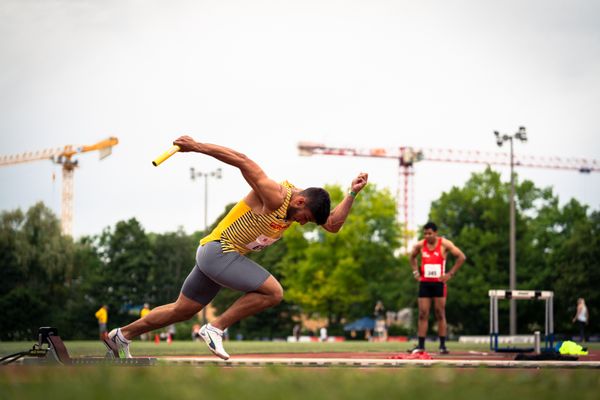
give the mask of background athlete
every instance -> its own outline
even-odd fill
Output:
[[[424,240],[415,245],[410,256],[410,262],[414,277],[419,283],[418,306],[419,311],[418,320],[418,345],[413,349],[413,353],[424,352],[430,310],[432,302],[438,326],[438,333],[440,342],[439,351],[442,355],[448,353],[445,343],[447,332],[447,325],[445,311],[447,290],[446,285],[447,281],[451,279],[462,265],[466,259],[462,251],[449,240],[438,236],[436,223],[429,222],[423,227]],[[446,256],[449,252],[457,259],[451,269],[447,273],[445,268]],[[421,266],[418,268],[417,257],[421,254]]]
[[[222,344],[223,330],[242,319],[281,302],[283,295],[283,290],[279,282],[265,269],[245,256],[249,251],[258,251],[278,240],[286,229],[294,222],[302,224],[313,222],[330,232],[338,232],[346,220],[356,195],[367,183],[368,175],[362,172],[352,181],[350,191],[340,204],[330,211],[330,195],[322,188],[298,189],[288,182],[279,183],[269,178],[256,163],[237,151],[217,145],[197,142],[189,136],[182,136],[173,142],[180,147],[180,152],[196,152],[205,154],[238,168],[251,188],[247,196],[235,205],[210,234],[201,240],[196,256],[196,264],[184,282],[178,299],[173,303],[154,308],[149,314],[126,326],[112,330],[108,335],[117,345],[121,357],[131,357],[129,350],[129,341],[143,333],[191,318],[209,304],[221,288],[225,287],[244,292],[240,298],[212,322],[201,327],[199,334],[206,342],[212,352],[223,359],[230,358]]]

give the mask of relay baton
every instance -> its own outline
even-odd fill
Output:
[[[159,165],[174,154],[180,150],[180,146],[174,145],[172,147],[155,159],[152,163],[155,167]]]

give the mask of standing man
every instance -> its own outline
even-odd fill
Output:
[[[410,256],[410,262],[415,280],[419,281],[418,307],[419,311],[418,322],[418,344],[411,352],[416,353],[421,353],[425,351],[425,340],[427,332],[430,309],[433,302],[436,319],[438,324],[438,331],[440,343],[439,348],[440,354],[449,354],[445,344],[447,332],[447,325],[445,311],[447,289],[446,284],[456,273],[466,259],[462,251],[449,240],[438,236],[436,223],[428,222],[424,227],[424,240],[415,245]],[[447,273],[445,263],[448,252],[457,259],[451,269]],[[421,266],[418,268],[417,257],[421,253]]]
[[[279,304],[283,298],[283,290],[279,282],[264,268],[245,256],[252,251],[258,251],[276,242],[294,221],[303,225],[310,221],[319,225],[329,232],[338,232],[346,220],[356,196],[367,183],[368,175],[362,172],[352,181],[348,195],[331,211],[329,193],[321,188],[300,189],[286,181],[279,183],[269,178],[259,166],[245,155],[234,150],[218,145],[197,142],[189,136],[182,136],[173,142],[184,152],[194,152],[208,155],[239,169],[251,190],[241,201],[237,203],[210,234],[202,239],[196,254],[196,264],[184,282],[178,299],[173,303],[154,308],[147,316],[124,327],[112,330],[108,335],[118,347],[121,357],[130,357],[129,344],[132,339],[146,332],[177,322],[190,319],[210,303],[223,286],[246,293],[213,321],[201,327],[199,333],[213,353],[224,360],[230,358],[223,346],[223,331],[237,321]]]
[[[99,337],[101,341],[107,338],[107,329],[108,311],[108,307],[105,303],[95,314],[96,319],[97,318],[99,329]]]

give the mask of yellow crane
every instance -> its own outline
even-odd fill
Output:
[[[91,151],[98,150],[101,160],[110,155],[112,151],[112,147],[118,144],[118,139],[115,137],[110,137],[92,145],[77,146],[69,145],[61,147],[11,155],[0,156],[0,166],[3,166],[39,160],[49,159],[55,163],[62,165],[62,172],[63,178],[61,208],[61,230],[64,235],[72,235],[73,185],[73,180],[74,170],[78,165],[78,160],[72,160],[74,155]]]

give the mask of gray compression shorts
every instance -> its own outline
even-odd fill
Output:
[[[184,282],[181,291],[187,297],[204,305],[209,304],[223,286],[225,287],[244,292],[251,292],[257,290],[267,279],[271,274],[258,264],[246,257],[236,252],[222,252],[221,245],[219,241],[211,241],[198,248],[196,256],[196,264]]]

